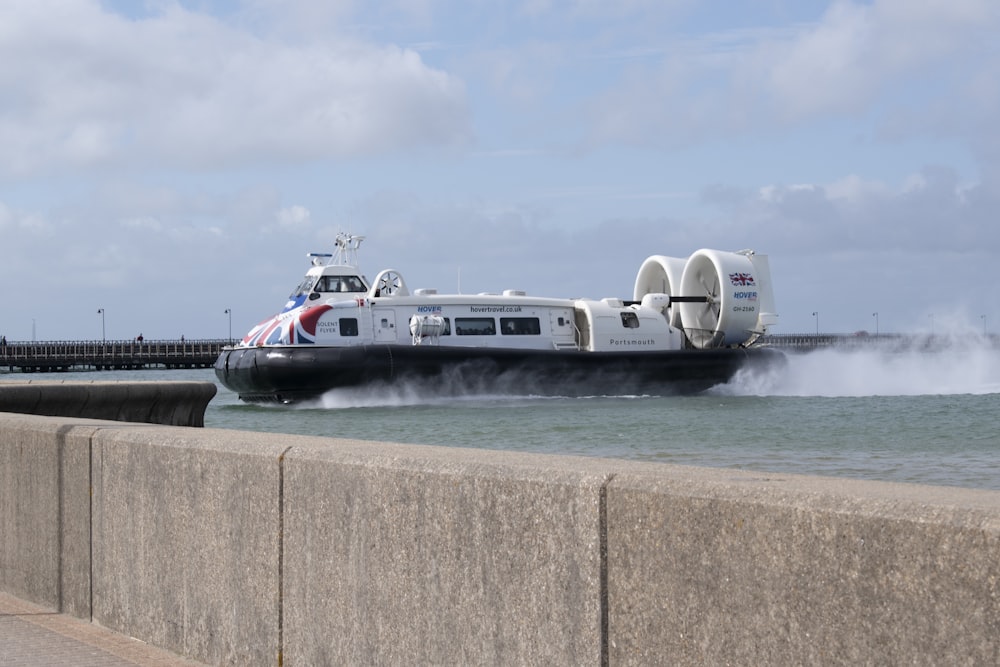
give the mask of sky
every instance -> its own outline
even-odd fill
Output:
[[[383,267],[400,270],[409,286],[470,293],[516,289],[553,297],[631,297],[637,270],[650,254],[686,257],[698,249],[753,250],[769,257],[779,322],[772,332],[1000,332],[1000,14],[996,0],[615,0],[3,0],[0,13],[0,332],[9,340],[190,339],[238,336],[279,310],[308,267],[306,252],[331,252],[338,231],[364,235],[359,262],[370,279]]]

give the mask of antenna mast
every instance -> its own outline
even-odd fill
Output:
[[[364,236],[357,236],[341,232],[337,236],[335,241],[336,249],[332,263],[342,265],[359,266],[358,262],[357,253],[361,243],[365,238]]]

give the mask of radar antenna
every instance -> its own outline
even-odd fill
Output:
[[[332,263],[334,264],[358,267],[357,251],[365,237],[363,236],[358,236],[341,232],[337,236],[335,241],[336,249]]]

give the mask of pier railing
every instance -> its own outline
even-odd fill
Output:
[[[1000,348],[1000,336],[993,334],[970,334],[963,336],[940,334],[910,334],[890,333],[872,334],[864,332],[853,334],[814,334],[810,333],[768,334],[761,337],[756,344],[760,345],[802,351],[823,348],[858,349],[865,348],[874,348],[885,351],[935,351],[951,347],[957,344],[977,345]]]
[[[0,369],[11,371],[34,372],[44,372],[78,370],[129,370],[158,367],[171,368],[207,368],[212,366],[225,345],[231,344],[229,340],[210,339],[206,340],[158,340],[144,341],[126,340],[104,341],[83,341],[9,342],[0,345]]]

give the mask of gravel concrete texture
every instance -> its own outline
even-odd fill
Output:
[[[737,664],[1000,664],[1000,496],[998,492],[654,465],[640,474],[616,474],[607,491],[609,644],[611,665],[657,664],[666,657],[674,665]]]
[[[181,426],[204,426],[204,412],[217,390],[215,383],[186,381],[168,382],[94,381],[30,381],[0,381],[0,412],[5,412],[143,423],[151,423]]]
[[[382,664],[601,664],[601,597],[600,491],[608,462],[488,451],[336,440],[320,444],[299,443],[285,457],[284,510],[284,656],[286,665]]]
[[[123,427],[96,433],[93,440],[93,619],[106,627],[199,661],[219,665],[275,665],[279,652],[280,493],[279,460],[284,448],[281,436],[247,432],[161,427]]]
[[[0,592],[0,665],[7,667],[51,667],[59,665],[78,667],[202,667],[202,663],[197,663],[145,643],[111,631],[96,625],[8,595]]]
[[[1000,664],[1000,493],[571,457],[335,440],[323,438],[0,414],[0,589],[85,617],[88,575],[95,623],[207,664],[824,664]]]
[[[41,418],[0,413],[0,522],[0,589],[79,617],[90,617],[90,439],[101,423],[71,424],[57,418]]]

